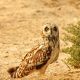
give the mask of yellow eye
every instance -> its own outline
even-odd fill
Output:
[[[55,30],[53,31],[57,31],[57,27],[55,25],[53,29]]]
[[[50,28],[46,27],[43,29],[47,32],[49,29]]]

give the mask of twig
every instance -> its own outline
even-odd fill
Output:
[[[69,69],[70,70],[71,70],[70,66],[65,62],[67,61],[62,60],[60,61],[64,62]]]

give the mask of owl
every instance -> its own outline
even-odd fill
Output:
[[[42,37],[43,41],[42,44],[39,45],[35,47],[27,53],[23,59],[22,60],[19,66],[12,68],[11,67],[8,71],[12,78],[20,78],[28,75],[34,71],[36,70],[41,71],[39,72],[44,74],[46,69],[48,66],[48,65],[52,63],[58,59],[60,46],[58,45],[60,45],[59,40],[59,30],[57,26],[53,24],[47,23],[48,24],[44,25],[42,32]]]

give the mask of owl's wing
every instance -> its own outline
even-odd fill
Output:
[[[32,66],[33,67],[37,69],[41,68],[43,65],[47,63],[47,62],[50,58],[52,50],[52,48],[48,46],[47,47],[43,46],[39,46],[39,47],[31,53],[34,55],[26,56],[25,57],[21,64],[23,65],[23,63],[25,63],[26,69],[31,68],[32,70]]]
[[[34,56],[34,59],[33,58],[34,62],[36,62],[35,67],[36,67],[36,69],[39,69],[44,66],[43,65],[45,65],[50,58],[52,50],[51,47],[47,47],[47,48],[45,47],[45,49],[39,49],[36,53],[36,55]],[[35,59],[35,60],[34,59]]]
[[[18,68],[17,69],[12,75],[12,77],[22,77],[29,74],[31,72],[35,69],[39,69],[44,65],[45,65],[50,58],[52,49],[50,48],[52,47],[47,47],[41,46],[43,47],[40,47],[33,51],[33,55],[29,57],[29,55],[25,56],[25,57],[22,61]],[[35,54],[34,55],[34,53],[35,53]]]

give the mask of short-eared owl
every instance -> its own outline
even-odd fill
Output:
[[[38,46],[34,48],[29,52],[25,55],[24,60],[23,58],[19,66],[14,68],[11,68],[7,71],[10,73],[11,77],[15,78],[19,78],[29,74],[35,70],[39,70],[41,72],[45,72],[46,69],[48,65],[52,63],[58,59],[59,53],[59,30],[57,26],[53,24],[48,24],[44,25],[44,27],[42,31],[43,44]]]

